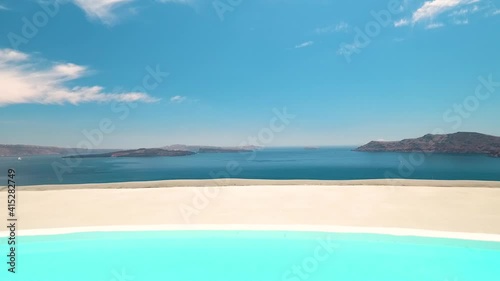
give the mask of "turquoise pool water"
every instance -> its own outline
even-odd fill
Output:
[[[0,280],[27,281],[154,281],[161,280],[184,281],[281,281],[317,280],[396,281],[492,281],[500,279],[500,243],[462,240],[366,234],[267,231],[155,231],[151,232],[103,232],[31,237],[18,237],[17,274],[10,274],[4,261],[0,274]],[[2,250],[6,249],[6,239],[2,237]]]

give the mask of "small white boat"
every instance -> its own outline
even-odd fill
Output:
[[[22,158],[20,157],[18,157],[18,160],[22,160]]]

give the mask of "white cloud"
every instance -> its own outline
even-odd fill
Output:
[[[423,20],[430,19],[434,18],[440,14],[451,9],[457,8],[461,6],[474,3],[479,2],[479,0],[431,0],[425,2],[422,6],[413,13],[412,17],[412,21],[415,23]]]
[[[327,33],[340,32],[348,32],[350,29],[350,27],[348,23],[342,21],[342,22],[339,23],[335,25],[332,25],[315,29],[315,32],[319,34]]]
[[[429,29],[434,29],[443,27],[445,25],[442,23],[431,23],[425,26],[427,27],[424,28]]]
[[[17,62],[27,60],[29,56],[28,55],[15,50],[9,49],[0,49],[0,65],[9,62]]]
[[[8,8],[2,5],[0,5],[0,10],[10,10]]]
[[[294,48],[296,49],[308,47],[314,44],[314,42],[312,41],[307,41],[295,46]]]
[[[181,103],[183,102],[188,98],[184,96],[176,95],[178,96],[174,96],[170,98],[170,102],[173,103]]]
[[[410,21],[409,23],[409,20],[405,19],[400,19],[399,21],[395,21],[394,24],[395,27],[399,27],[409,25]]]
[[[498,9],[494,11],[493,10],[492,15],[499,15],[500,13],[500,9]]]
[[[86,67],[70,63],[61,63],[49,62],[37,59],[27,54],[18,51],[7,49],[0,49],[0,87],[0,106],[15,104],[37,103],[40,104],[66,104],[64,103],[76,104],[94,102],[108,102],[112,101],[135,102],[153,102],[158,101],[145,93],[139,92],[108,93],[100,86],[77,86],[69,87],[64,84],[69,81],[73,82],[85,75],[89,73]]]
[[[134,0],[73,0],[74,4],[81,8],[86,14],[89,18],[98,20],[106,24],[110,24],[114,23],[117,19],[115,12],[119,6]]]

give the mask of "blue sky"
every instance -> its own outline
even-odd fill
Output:
[[[269,146],[312,145],[355,145],[376,139],[395,140],[435,132],[476,131],[499,136],[500,80],[500,1],[472,0],[393,1],[234,0],[230,1],[178,0],[163,1],[115,0],[14,1],[0,0],[0,110],[0,143],[75,146],[87,137],[83,132],[102,131],[99,124],[104,120],[112,127],[94,146],[101,148],[154,147],[177,143],[223,145],[237,145],[268,130],[277,110],[296,116],[281,130],[273,132],[272,139],[257,144]]]

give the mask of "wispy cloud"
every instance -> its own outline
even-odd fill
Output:
[[[394,22],[394,26],[396,27],[400,27],[404,26],[409,25],[410,21],[407,19],[401,19],[399,20]]]
[[[319,34],[329,33],[340,32],[348,32],[350,29],[350,27],[348,23],[341,21],[343,22],[338,23],[334,25],[327,26],[318,28],[315,29],[315,32]]]
[[[0,10],[10,10],[5,6],[0,4]]]
[[[194,5],[195,1],[193,0],[157,0],[157,2],[164,3],[180,4],[189,5]]]
[[[443,27],[445,25],[442,23],[431,23],[427,25],[426,25],[425,29],[435,29]]]
[[[63,104],[67,103],[74,104],[97,102],[121,101],[126,102],[155,102],[157,100],[142,92],[132,92],[110,93],[105,92],[102,86],[74,86],[70,87],[65,84],[68,82],[74,84],[75,80],[89,74],[87,67],[69,63],[51,62],[33,57],[25,53],[9,49],[0,49],[0,88],[0,106],[15,104],[37,103],[40,104]]]
[[[72,2],[84,11],[88,18],[92,20],[96,20],[108,25],[115,24],[119,19],[118,10],[120,7],[133,2],[137,0],[67,0]],[[187,5],[193,6],[196,4],[196,0],[156,0],[156,2],[161,3],[167,3]],[[127,9],[120,10],[121,14],[126,13],[133,14],[137,13],[137,8],[129,6]]]
[[[463,6],[464,5],[475,3],[480,1],[478,0],[430,0],[432,1],[427,1],[418,9],[413,13],[412,17],[412,21],[415,23],[424,20],[432,19],[446,11]]]
[[[307,41],[295,46],[294,48],[296,49],[308,47],[314,44],[314,42],[312,41]]]
[[[346,56],[348,57],[354,53],[357,53],[363,47],[360,43],[356,42],[355,42],[351,44],[342,44],[338,50],[337,51],[337,55]]]
[[[118,19],[116,13],[116,9],[120,6],[134,0],[73,0],[74,4],[81,8],[86,14],[90,19],[98,20],[106,24],[111,24],[115,23]]]
[[[463,19],[464,18],[472,14],[474,14],[478,12],[483,10],[488,9],[488,6],[484,6],[474,5],[471,7],[467,7],[456,10],[455,10],[448,15],[449,17],[453,17],[454,19],[461,18]]]
[[[474,11],[477,12],[485,12],[484,15],[486,17],[490,17],[500,15],[500,9],[498,9],[496,5],[490,1],[483,5],[474,5],[479,7]]]
[[[461,16],[465,15],[469,13],[469,9],[465,8],[464,8],[457,10],[452,12],[452,13],[449,14],[449,16]]]
[[[170,100],[171,103],[181,103],[187,100],[187,97],[178,95],[171,97]]]
[[[452,22],[453,24],[458,25],[464,25],[469,23],[469,20],[467,19],[454,19]]]

